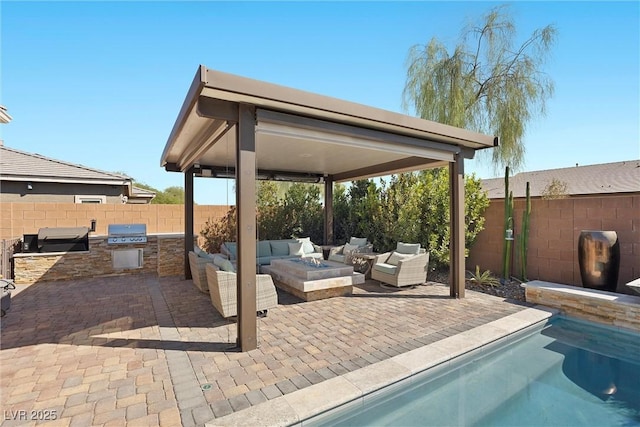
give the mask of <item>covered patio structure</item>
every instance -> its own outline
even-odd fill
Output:
[[[473,158],[476,150],[497,146],[498,138],[421,119],[324,96],[220,72],[199,66],[163,152],[160,164],[168,171],[183,172],[185,180],[185,278],[191,278],[187,254],[193,247],[193,176],[235,178],[236,198],[238,261],[238,344],[243,352],[257,347],[256,298],[256,179],[325,182],[325,244],[333,242],[333,183],[438,167],[449,166],[451,207],[450,297],[464,298],[464,160]]]

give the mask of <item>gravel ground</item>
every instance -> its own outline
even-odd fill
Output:
[[[477,285],[476,283],[468,281],[467,279],[465,287],[470,290],[481,292],[500,297],[525,302],[525,293],[524,288],[521,287],[519,282],[513,281],[508,284],[502,284],[497,286],[481,285]],[[445,284],[449,283],[449,270],[437,270],[429,273],[427,280]]]

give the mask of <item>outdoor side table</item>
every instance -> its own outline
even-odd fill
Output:
[[[356,271],[365,275],[365,279],[371,279],[371,270],[378,254],[379,253],[355,253],[351,255],[352,259],[352,263],[354,267],[354,271]]]

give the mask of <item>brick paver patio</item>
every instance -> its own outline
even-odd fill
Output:
[[[466,299],[456,300],[448,298],[448,287],[434,283],[403,290],[386,290],[372,281],[355,288],[352,296],[305,302],[279,290],[279,306],[259,321],[259,348],[246,354],[235,350],[236,324],[221,317],[212,306],[208,296],[197,291],[191,281],[151,276],[127,276],[34,284],[14,295],[10,312],[1,320],[0,341],[0,399],[3,413],[2,426],[39,424],[50,418],[46,425],[123,425],[200,426],[211,420],[377,362],[522,310],[524,306],[468,290]]]

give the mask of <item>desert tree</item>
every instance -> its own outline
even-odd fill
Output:
[[[542,69],[549,55],[558,31],[551,25],[536,30],[521,45],[517,46],[514,20],[504,5],[491,10],[483,16],[479,24],[471,24],[463,29],[460,42],[450,51],[438,38],[433,38],[425,45],[415,45],[410,49],[407,60],[407,77],[403,94],[403,109],[413,108],[416,114],[425,119],[499,136],[502,144],[492,152],[492,163],[496,171],[508,166],[517,171],[523,166],[525,149],[523,139],[527,125],[535,116],[544,114],[546,101],[553,93],[554,86],[552,80]]]

